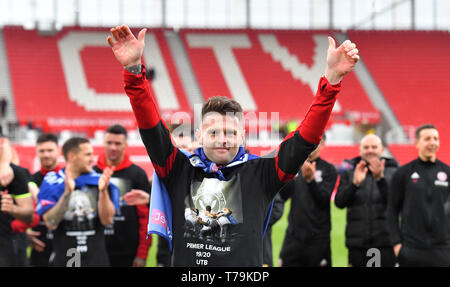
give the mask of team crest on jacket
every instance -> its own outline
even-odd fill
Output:
[[[435,180],[435,185],[440,186],[448,187],[447,174],[445,172],[441,171],[437,173],[437,180]]]
[[[447,179],[447,174],[445,172],[441,171],[437,173],[437,176],[438,180],[442,181],[446,181]]]
[[[321,170],[316,170],[315,175],[314,173],[315,180],[317,183],[321,183],[323,181],[322,172]]]

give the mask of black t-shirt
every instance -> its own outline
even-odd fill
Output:
[[[97,185],[90,184],[98,182],[98,174],[93,171],[89,174],[83,174],[83,183],[78,178],[74,180],[79,183],[70,196],[67,209],[63,216],[63,218],[54,232],[53,249],[55,254],[54,263],[55,266],[64,267],[72,264],[75,254],[79,254],[82,267],[96,267],[109,266],[109,261],[106,250],[104,234],[104,226],[101,224],[98,213],[99,190]],[[63,169],[57,173],[51,172],[47,174],[41,187],[39,195],[39,200],[37,209],[41,216],[49,209],[49,206],[57,204],[63,192],[61,184],[64,184]],[[95,177],[91,180],[87,178]]]
[[[0,266],[13,266],[14,262],[13,241],[13,234],[11,226],[11,222],[15,219],[10,215],[1,211],[0,212]],[[28,170],[13,164],[9,164],[13,170],[14,174],[14,178],[10,184],[6,187],[0,186],[1,192],[6,191],[15,199],[23,197],[27,197],[31,196],[28,189],[29,174]],[[0,194],[0,206],[2,196]]]
[[[28,189],[29,173],[26,169],[16,165],[10,163],[10,165],[13,170],[14,174],[14,178],[10,184],[6,187],[0,186],[0,191],[6,191],[14,198],[27,197],[31,196]],[[10,240],[12,234],[11,223],[14,219],[11,215],[4,213],[0,211],[0,237],[6,240]],[[1,200],[1,194],[0,197]]]
[[[136,206],[127,206],[125,201],[121,200],[120,203],[120,213],[115,215],[113,223],[105,227],[105,235],[106,245],[109,256],[136,256],[137,249],[139,244],[139,224]],[[151,188],[148,178],[144,170],[133,163],[131,166],[114,172],[111,178],[111,182],[115,184],[119,188],[121,197],[133,189],[140,189],[150,194]],[[94,170],[100,173],[103,171],[95,165]]]
[[[81,266],[86,267],[90,267],[109,266],[109,261],[107,257],[104,240],[104,227],[101,223],[98,216],[98,201],[99,191],[96,186],[89,186],[87,190],[81,191],[76,190],[72,192],[69,202],[69,207],[65,214],[63,219],[54,233],[55,266],[66,266],[68,259],[67,251],[72,248],[76,248],[81,256]]]
[[[296,174],[301,165],[309,154],[316,146],[306,142],[297,131],[293,136],[286,139],[280,146],[280,150],[277,156],[273,158],[259,158],[251,160],[239,165],[222,170],[225,181],[216,178],[202,169],[191,165],[190,161],[183,153],[178,150],[173,158],[168,175],[162,179],[171,199],[172,207],[173,248],[172,259],[172,266],[219,266],[223,267],[232,266],[263,266],[263,227],[272,201],[275,195],[285,183],[281,179],[285,173]],[[158,138],[155,133],[166,132],[158,126],[148,130],[141,130],[141,137],[146,145],[151,147],[162,143],[156,142]],[[147,148],[155,166],[167,160],[167,154],[160,153]],[[191,209],[199,209],[199,214],[192,214]],[[212,215],[207,213],[208,206],[210,206]],[[161,173],[165,171],[156,169]]]

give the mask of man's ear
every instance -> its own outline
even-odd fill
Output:
[[[75,153],[73,151],[69,151],[67,154],[67,162],[72,162],[75,156]]]

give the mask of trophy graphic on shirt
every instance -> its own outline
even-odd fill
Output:
[[[84,190],[74,190],[71,195],[69,200],[68,209],[64,215],[64,220],[70,222],[66,225],[67,229],[74,231],[78,230],[81,231],[86,230],[90,230],[94,229],[95,207],[94,209],[93,201],[90,197],[90,193],[87,191],[87,187],[84,187]]]

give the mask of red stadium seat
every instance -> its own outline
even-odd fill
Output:
[[[6,27],[3,31],[7,53],[17,117],[19,121],[44,122],[48,130],[56,131],[67,129],[85,132],[91,136],[95,129],[102,128],[114,123],[119,123],[128,128],[136,128],[136,123],[129,103],[123,89],[122,74],[122,69],[117,63],[106,41],[108,29],[93,29],[67,28],[52,36],[39,35],[37,31],[28,31],[15,27]],[[191,113],[191,109],[184,92],[164,35],[164,30],[148,30],[147,35],[149,41],[153,41],[149,47],[158,47],[164,65],[167,72],[164,78],[160,68],[156,73],[157,77],[169,79],[167,86],[173,90],[175,104],[169,103],[164,107],[160,106],[162,115],[167,118],[174,112],[179,111]],[[167,97],[167,93],[156,94],[161,98]]]
[[[417,127],[423,124],[432,123],[439,129],[441,138],[441,150],[438,155],[445,163],[450,163],[450,131],[448,127],[448,112],[450,108],[450,82],[448,78],[448,64],[450,64],[450,36],[448,32],[408,31],[349,31],[348,34],[350,39],[357,44],[361,52],[361,56],[378,86],[399,120],[401,125]]]
[[[326,63],[326,53],[328,45],[327,35],[333,34],[328,31],[281,31],[249,30],[196,30],[182,29],[180,33],[183,39],[188,56],[205,99],[217,95],[232,96],[242,103],[249,97],[253,102],[243,106],[247,111],[266,112],[279,112],[280,120],[287,121],[294,118],[302,119],[310,104],[313,96],[316,91],[319,78],[323,75]],[[344,89],[338,100],[340,110],[335,110],[336,114],[357,114],[357,120],[378,123],[380,119],[380,115],[368,98],[352,71],[343,82]],[[321,55],[315,60],[314,56],[317,52]]]

